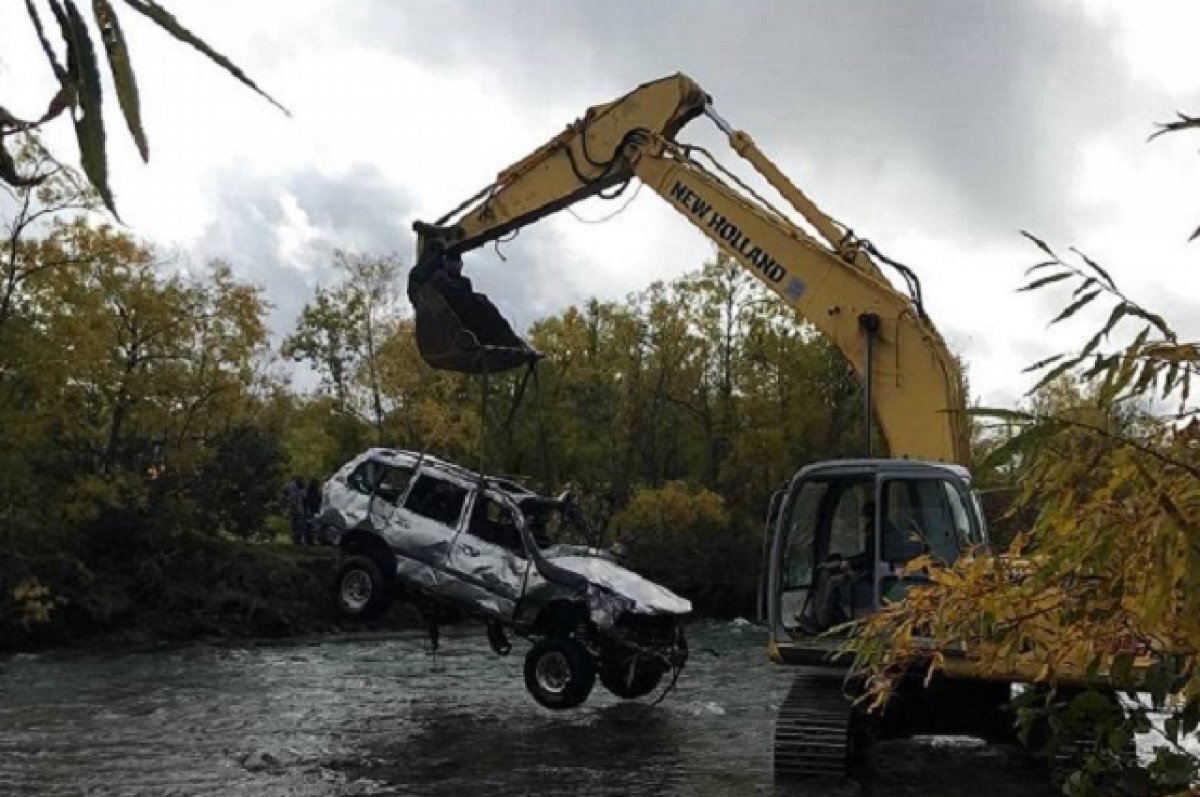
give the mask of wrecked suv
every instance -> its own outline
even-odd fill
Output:
[[[373,448],[346,464],[325,485],[319,522],[342,553],[333,592],[339,612],[347,618],[364,620],[380,615],[394,598],[412,600],[434,624],[468,616],[486,622],[493,650],[504,655],[509,649],[508,633],[534,640],[524,662],[525,685],[540,705],[557,710],[584,703],[597,679],[616,696],[629,700],[652,693],[669,672],[676,678],[688,656],[682,622],[691,609],[689,601],[621,566],[613,552],[566,541],[581,531],[587,543],[592,539],[585,519],[569,493],[557,498],[544,497],[508,480],[486,477],[433,457],[406,451]]]

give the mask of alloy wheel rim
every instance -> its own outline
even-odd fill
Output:
[[[370,600],[373,588],[369,575],[361,570],[352,570],[344,575],[341,586],[341,594],[343,602],[350,610],[357,611],[363,609]]]
[[[561,651],[551,651],[541,657],[538,662],[536,669],[536,679],[540,688],[549,693],[560,694],[566,689],[571,677],[571,667],[566,657]]]

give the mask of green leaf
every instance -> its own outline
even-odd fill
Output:
[[[1006,408],[973,407],[963,410],[964,414],[972,416],[991,417],[1003,420],[1023,422],[1036,421],[1038,417],[1028,412]]]
[[[1070,272],[1060,272],[1060,273],[1045,277],[1040,278],[1018,289],[1020,292],[1034,290],[1069,278],[1074,275]]]
[[[115,204],[108,182],[104,129],[102,115],[102,100],[100,76],[94,49],[88,29],[73,0],[64,0],[69,41],[69,62],[77,93],[81,113],[74,120],[83,168],[107,208],[116,216]]]
[[[1136,394],[1141,394],[1153,383],[1158,374],[1159,369],[1154,361],[1147,360],[1142,363],[1141,369],[1141,373],[1134,385],[1132,393]]]
[[[1083,295],[1067,307],[1054,318],[1049,325],[1053,325],[1067,319],[1072,316],[1079,310],[1095,299],[1101,292],[1098,288]]]
[[[1072,251],[1082,259],[1087,265],[1104,279],[1110,289],[1117,291],[1116,284],[1106,270],[1101,267],[1094,261],[1081,251],[1072,247]]]
[[[1166,738],[1173,743],[1178,743],[1180,734],[1180,721],[1178,717],[1170,716],[1164,722],[1163,731]]]
[[[1026,270],[1025,275],[1028,276],[1037,271],[1047,268],[1062,265],[1060,261],[1054,260],[1046,261],[1040,262],[1030,267]]]
[[[1026,373],[1038,370],[1062,359],[1066,355],[1060,353],[1034,363],[1033,364],[1022,369],[1022,373]]]
[[[1189,754],[1178,753],[1163,748],[1156,751],[1157,755],[1154,768],[1158,775],[1160,783],[1170,786],[1189,786],[1194,779],[1196,772],[1196,760]]]
[[[44,180],[48,175],[32,178],[24,177],[18,173],[14,160],[4,145],[4,140],[0,137],[0,180],[18,188],[35,186]]]
[[[1140,352],[1142,347],[1148,338],[1151,328],[1149,327],[1144,327],[1138,334],[1133,342],[1129,347],[1131,351]]]
[[[1186,705],[1180,715],[1181,727],[1182,732],[1186,734],[1192,734],[1200,725],[1200,701],[1190,700]]]
[[[139,94],[125,39],[114,9],[108,0],[93,0],[93,9],[112,73],[119,104],[132,137],[144,162],[148,160],[148,144],[141,120]]]
[[[1109,355],[1107,356],[1097,356],[1095,361],[1090,369],[1082,375],[1084,380],[1091,380],[1103,372],[1111,368],[1117,361],[1117,355]]]
[[[1033,243],[1047,255],[1056,261],[1060,261],[1055,253],[1041,240],[1027,231],[1022,230],[1021,234]]]
[[[226,57],[215,50],[185,27],[169,12],[153,0],[125,0],[127,5],[150,19],[176,39],[192,46],[228,72],[235,78],[270,102],[290,117],[290,112],[283,106],[258,86],[235,64]]]
[[[1161,708],[1170,692],[1174,676],[1173,662],[1169,657],[1155,662],[1146,670],[1143,683],[1146,691],[1151,695],[1152,705],[1156,708]]]
[[[1073,293],[1073,297],[1077,297],[1084,291],[1091,286],[1097,283],[1097,279],[1093,277],[1088,277],[1077,287]]]
[[[1135,662],[1135,655],[1129,652],[1122,652],[1114,655],[1111,667],[1111,674],[1114,681],[1119,684],[1128,682],[1130,680],[1133,666]]]
[[[1162,397],[1164,399],[1169,396],[1174,388],[1180,369],[1180,363],[1176,362],[1172,362],[1168,369],[1165,381],[1163,386]]]
[[[0,135],[4,135],[7,127],[13,131],[23,131],[35,128],[57,117],[73,104],[74,92],[69,84],[63,84],[51,100],[46,110],[41,117],[33,121],[26,121],[18,118],[0,105]]]
[[[1128,313],[1135,316],[1142,318],[1154,325],[1161,333],[1171,341],[1175,341],[1177,337],[1175,333],[1160,315],[1128,302]]]
[[[1061,363],[1042,376],[1038,381],[1027,393],[1031,394],[1036,392],[1079,363],[1078,357]]]
[[[1123,303],[1118,305],[1114,308],[1106,322],[1093,339],[1089,343],[1085,349],[1085,353],[1090,352],[1098,344],[1101,339],[1109,334],[1119,320],[1129,313],[1129,307],[1128,303]]]
[[[60,63],[47,38],[39,15],[33,0],[26,0],[27,12],[34,26],[40,43],[44,53],[56,77],[62,85],[69,82],[68,70]]]

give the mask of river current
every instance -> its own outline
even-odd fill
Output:
[[[775,795],[771,769],[772,718],[787,689],[790,673],[765,661],[763,632],[746,622],[696,624],[690,631],[692,658],[674,690],[659,706],[619,701],[599,686],[582,708],[562,713],[542,709],[524,692],[521,643],[505,658],[493,654],[477,628],[444,631],[437,655],[419,631],[348,640],[329,639],[233,647],[200,645],[126,653],[60,652],[0,658],[0,793],[18,795],[223,795],[255,797],[325,795]],[[811,785],[800,794],[953,795],[1054,795],[1043,772],[1018,753],[961,740],[936,739],[881,743],[857,783]]]

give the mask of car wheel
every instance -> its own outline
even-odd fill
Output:
[[[389,600],[388,585],[378,564],[371,558],[364,556],[352,556],[345,559],[339,567],[334,588],[334,599],[339,614],[350,620],[368,620],[379,616],[386,610]]]
[[[576,707],[585,701],[593,688],[596,676],[595,662],[581,643],[574,639],[566,637],[545,637],[534,644],[526,656],[524,664],[524,675],[527,689],[537,702],[544,707],[557,710]]]
[[[604,687],[617,697],[628,700],[642,697],[652,692],[659,684],[666,671],[665,665],[660,661],[634,655],[601,663],[599,671],[599,678]]]

